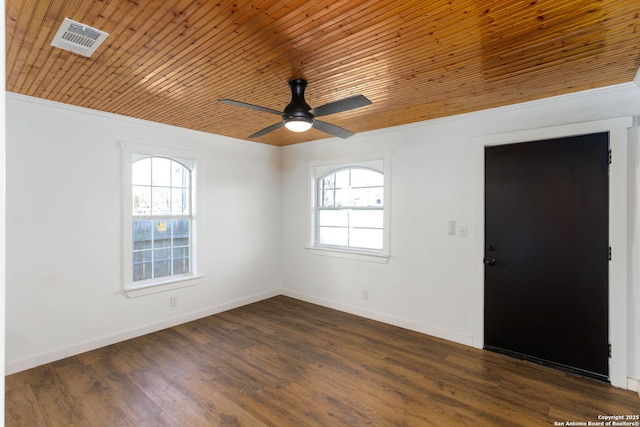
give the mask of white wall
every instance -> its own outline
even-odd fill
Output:
[[[239,141],[11,94],[7,98],[7,316],[6,349],[7,372],[11,373],[66,356],[278,294],[281,284],[280,243],[280,156],[278,148]],[[121,162],[118,141],[179,147],[204,152],[204,168],[199,169],[203,191],[204,215],[200,222],[204,236],[200,261],[205,275],[197,286],[129,299],[122,290],[121,217]],[[178,308],[169,308],[169,296],[178,296]]]
[[[629,338],[628,358],[630,365],[629,377],[638,381],[629,384],[630,388],[634,389],[640,393],[640,262],[640,117],[636,116],[634,126],[630,134],[630,140],[628,154],[628,166],[629,176],[628,185],[629,227],[628,231],[629,263],[629,287],[627,311],[629,322],[628,334]]]
[[[356,135],[348,140],[331,139],[279,148],[203,134],[10,94],[7,98],[7,373],[15,371],[281,293],[470,345],[478,340],[474,284],[474,244],[483,232],[474,227],[474,161],[472,139],[486,135],[640,114],[640,88],[633,83],[520,105]],[[205,242],[202,262],[208,267],[199,286],[129,300],[122,292],[120,240],[120,160],[116,142],[121,140],[136,143],[180,146],[205,152]],[[304,249],[308,242],[309,162],[392,150],[391,259],[385,264],[314,255]],[[636,195],[638,124],[629,136],[629,197],[628,352],[628,377],[640,380],[639,298],[640,270],[635,269],[640,241],[635,235],[640,217]],[[468,237],[446,235],[449,219],[468,227]],[[179,296],[179,307],[169,309],[169,296]],[[369,300],[362,300],[362,289],[369,292]]]
[[[472,140],[481,136],[640,114],[640,92],[634,83],[535,102],[357,135],[345,141],[333,139],[285,147],[283,153],[283,283],[285,294],[470,345],[483,340],[478,335],[478,318],[473,314],[479,295],[474,286],[478,269],[473,266],[482,259],[476,259],[473,242],[483,238],[482,227],[472,227],[474,220],[475,181],[483,178],[474,173]],[[307,163],[382,150],[392,150],[391,207],[391,257],[388,263],[380,264],[315,255],[304,249],[308,239],[309,191]],[[629,378],[640,378],[640,354],[632,351],[626,368]],[[629,348],[637,348],[637,327],[631,327],[637,314],[630,310],[627,327]],[[447,220],[469,227],[467,237],[447,236]],[[637,281],[625,283],[630,293],[640,287]],[[369,300],[363,300],[361,296],[364,289],[368,290]]]
[[[0,89],[0,200],[0,378],[5,376],[5,352],[6,300],[5,296],[6,292],[6,135],[6,114],[6,91],[4,85]],[[4,9],[0,13],[0,43],[3,43],[0,47],[0,81],[5,81],[6,76],[5,69],[6,60],[5,53],[5,18]],[[5,385],[3,381],[0,385],[0,396],[5,397]],[[5,410],[5,405],[4,398],[0,402],[0,414],[4,414]],[[4,425],[4,421],[0,421],[0,426]]]

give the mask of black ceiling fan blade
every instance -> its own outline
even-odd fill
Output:
[[[357,95],[355,96],[332,102],[310,110],[310,113],[317,117],[338,113],[358,108],[372,104],[372,103],[369,99],[362,95]]]
[[[279,111],[251,104],[233,100],[229,99],[221,99],[217,101],[220,102],[241,107],[247,108],[268,113],[276,114],[281,116],[283,113]]]
[[[343,128],[323,121],[315,120],[313,124],[313,127],[321,131],[340,138],[345,139],[355,134],[348,130]]]
[[[262,136],[279,128],[283,126],[283,122],[279,122],[259,131],[249,136],[248,138],[256,138]]]

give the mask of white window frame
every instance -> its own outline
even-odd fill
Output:
[[[391,159],[393,154],[389,151],[342,157],[336,159],[316,160],[309,163],[308,171],[310,192],[310,204],[308,228],[309,236],[306,248],[311,254],[351,259],[363,261],[382,263],[388,262],[390,254],[391,194]],[[383,231],[383,246],[382,251],[366,249],[343,247],[338,247],[319,245],[317,241],[318,226],[317,221],[318,195],[318,180],[330,172],[353,168],[362,168],[371,169],[382,173],[384,178]]]
[[[123,289],[128,297],[136,297],[196,285],[203,275],[198,262],[200,235],[200,225],[198,219],[201,215],[202,193],[198,178],[203,169],[202,154],[196,151],[178,149],[125,142],[120,142],[122,156],[122,255]],[[190,259],[191,269],[190,273],[134,282],[133,273],[132,222],[134,218],[132,211],[132,163],[147,157],[164,157],[178,162],[191,170],[192,189],[191,200],[191,244]]]

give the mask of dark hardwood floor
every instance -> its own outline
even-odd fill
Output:
[[[557,423],[599,421],[598,415],[640,415],[640,400],[637,394],[490,352],[475,349],[281,296],[28,370],[6,377],[6,426],[234,426],[330,426],[353,425],[390,426],[506,426],[510,425],[547,426]]]

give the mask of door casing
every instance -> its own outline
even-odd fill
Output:
[[[609,372],[611,384],[618,387],[627,388],[627,268],[628,261],[627,244],[627,158],[628,128],[632,127],[632,117],[628,116],[613,119],[601,120],[482,136],[472,138],[473,163],[472,168],[473,187],[472,192],[472,246],[472,341],[475,348],[484,348],[484,265],[482,261],[484,256],[484,148],[488,146],[527,142],[601,132],[609,132],[612,155],[609,180],[609,241],[612,248],[612,259],[609,265],[609,338],[611,346],[611,357],[609,363]]]

